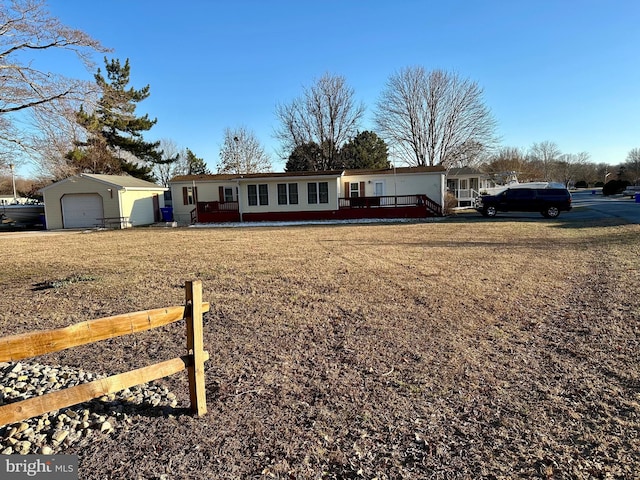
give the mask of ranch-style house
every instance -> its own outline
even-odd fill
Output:
[[[173,178],[169,183],[172,199],[173,219],[181,224],[198,223],[319,220],[342,220],[366,218],[421,218],[443,215],[446,169],[439,167],[404,167],[375,170],[355,170],[248,174],[186,175]]]

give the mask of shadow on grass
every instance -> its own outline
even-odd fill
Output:
[[[629,225],[637,224],[621,216],[598,216],[598,213],[590,211],[583,207],[570,212],[564,212],[558,218],[552,219],[546,218],[538,213],[508,212],[499,214],[492,218],[484,217],[478,213],[467,213],[454,215],[447,217],[444,222],[454,224],[458,223],[465,224],[471,223],[494,224],[499,225],[512,222],[524,223],[549,224],[561,228],[592,228],[616,226]]]

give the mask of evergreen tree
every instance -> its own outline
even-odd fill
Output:
[[[149,84],[141,89],[127,88],[130,77],[130,67],[128,58],[123,66],[118,59],[109,61],[105,58],[106,79],[99,68],[95,77],[96,83],[102,92],[102,96],[93,112],[87,113],[82,106],[76,116],[78,123],[88,132],[86,141],[77,143],[77,148],[66,157],[80,171],[89,171],[93,173],[119,174],[125,173],[153,182],[152,164],[163,163],[162,152],[158,149],[160,142],[146,142],[143,137],[143,132],[149,131],[158,120],[151,120],[147,114],[140,117],[135,116],[135,110],[138,103],[150,96]]]
[[[296,146],[290,155],[285,166],[285,172],[308,171],[313,171],[318,170],[318,166],[319,160],[322,156],[322,152],[319,146],[314,141]]]
[[[340,152],[343,167],[350,169],[382,169],[389,168],[388,153],[388,148],[384,140],[372,131],[364,131],[358,134],[344,145]]]
[[[188,170],[187,174],[192,175],[210,175],[211,173],[208,168],[205,161],[201,158],[198,158],[191,150],[187,148],[186,151],[186,162]]]

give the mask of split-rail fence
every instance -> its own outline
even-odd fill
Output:
[[[191,409],[194,414],[200,416],[206,413],[204,362],[210,358],[203,346],[203,313],[209,311],[209,303],[202,303],[202,282],[198,280],[185,282],[185,305],[168,307],[90,320],[66,327],[52,330],[31,332],[0,338],[0,362],[13,362],[125,335],[148,330],[166,325],[184,318],[186,322],[186,355],[101,379],[0,406],[0,426],[22,421],[42,414],[85,402],[89,400],[165,377],[186,369],[188,373]]]

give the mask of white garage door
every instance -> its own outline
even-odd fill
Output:
[[[62,197],[63,228],[85,228],[92,227],[101,222],[97,219],[104,217],[102,198],[99,194],[67,194]]]

